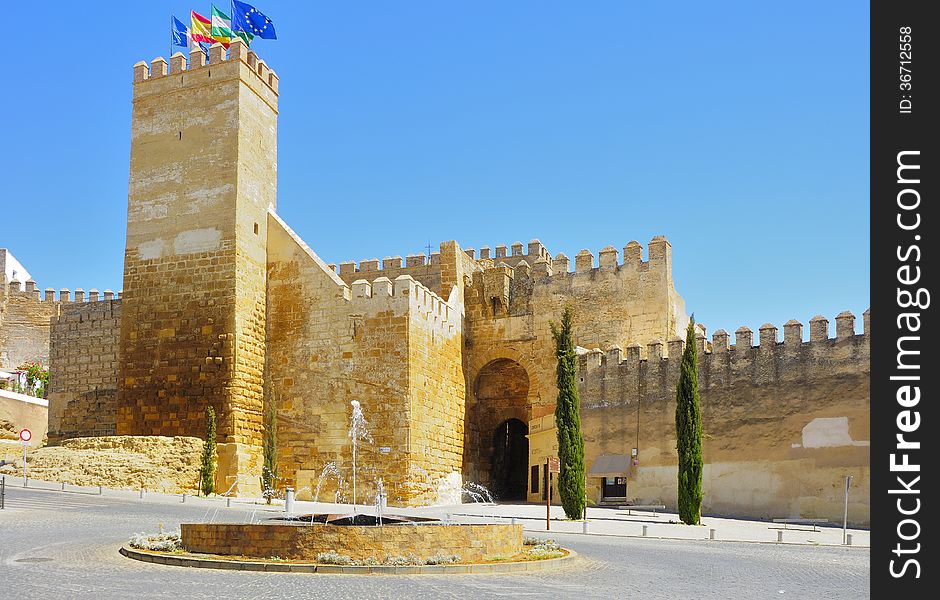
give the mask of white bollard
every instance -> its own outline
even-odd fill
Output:
[[[852,545],[853,541],[853,535],[851,534],[846,534],[846,545]]]
[[[783,530],[778,530],[777,535],[777,542],[783,542]]]
[[[61,491],[65,491],[65,482],[62,482],[61,485]]]
[[[289,515],[293,514],[294,504],[294,488],[287,487],[285,494],[285,513]]]
[[[587,534],[588,532],[588,522],[585,518],[582,523],[582,533]]]
[[[642,536],[645,537],[647,536],[648,525],[643,525],[642,528]]]
[[[713,528],[712,527],[709,531],[709,538],[710,540],[714,540],[715,538],[715,529]]]

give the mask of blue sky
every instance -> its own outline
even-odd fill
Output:
[[[859,317],[869,304],[869,7],[860,2],[581,2],[542,0],[282,2],[259,0],[256,6],[274,20],[280,39],[252,45],[280,76],[278,211],[327,263],[411,253],[450,238],[469,248],[538,238],[554,253],[623,245],[663,234],[673,243],[675,281],[691,312],[712,331],[811,318],[850,309]],[[42,28],[54,37],[8,50],[8,90],[0,100],[5,121],[3,211],[7,219],[0,240],[25,264],[41,287],[121,288],[133,63],[167,53],[169,14],[209,13],[209,5],[175,1],[138,3],[97,2],[77,11],[75,3],[47,2],[40,7]]]

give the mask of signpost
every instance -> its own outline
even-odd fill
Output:
[[[547,457],[546,460],[547,481],[546,506],[546,530],[550,532],[550,511],[552,491],[552,474],[560,472],[560,465],[558,457]]]
[[[23,445],[23,463],[24,485],[25,488],[27,484],[27,448],[32,436],[30,429],[24,428],[19,432],[19,437]]]
[[[845,502],[843,528],[843,545],[845,545],[847,540],[847,518],[848,504],[849,490],[852,482],[853,476],[850,475],[845,478]]]

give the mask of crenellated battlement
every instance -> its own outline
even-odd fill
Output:
[[[397,276],[394,281],[383,275],[371,281],[364,279],[358,279],[349,286],[351,291],[349,301],[353,310],[372,313],[390,310],[396,314],[410,313],[425,321],[434,329],[444,333],[453,334],[460,331],[459,308],[453,305],[451,301],[445,299],[409,275],[405,274]],[[453,290],[450,295],[450,300],[454,299]]]
[[[440,267],[440,253],[436,252],[429,255],[421,254],[408,255],[404,261],[400,255],[386,257],[380,261],[376,258],[362,260],[358,262],[352,261],[344,261],[340,263],[337,272],[340,277],[348,277],[359,274],[368,274],[385,271],[396,272],[396,278],[401,270],[423,267]]]
[[[598,270],[640,272],[661,269],[671,270],[671,245],[664,236],[655,236],[648,244],[648,259],[643,261],[643,246],[635,240],[631,241],[622,248],[622,254],[612,245],[606,246],[598,251],[597,256],[590,249],[582,249],[575,255],[574,264],[574,273],[584,273]],[[555,275],[563,275],[571,272],[571,260],[565,253],[558,253],[551,260],[551,273]]]
[[[244,73],[253,73],[256,80],[262,83],[276,95],[278,94],[279,78],[275,72],[239,39],[231,43],[227,51],[221,44],[216,43],[210,46],[208,60],[201,49],[195,48],[190,51],[188,58],[181,52],[177,52],[170,57],[169,61],[162,57],[157,57],[148,63],[142,60],[133,65],[133,79],[135,86],[144,83],[148,83],[176,75],[205,70],[207,75],[212,67],[240,62],[245,66]]]
[[[828,336],[828,319],[818,315],[811,320],[811,339],[803,341],[802,324],[794,319],[785,323],[782,341],[778,327],[769,323],[760,326],[756,345],[751,328],[744,326],[736,330],[733,345],[728,334],[724,329],[716,330],[708,342],[703,326],[698,327],[696,342],[698,352],[700,385],[705,389],[713,385],[727,386],[745,380],[757,385],[785,379],[808,377],[807,370],[819,369],[830,375],[838,373],[842,368],[854,373],[868,366],[870,359],[870,309],[865,311],[862,333],[855,332],[855,316],[847,310],[836,316],[836,333],[834,337]],[[605,348],[579,349],[579,367],[584,376],[586,386],[596,386],[598,381],[605,380],[608,388],[612,378],[624,384],[668,391],[675,383],[686,340],[676,336],[664,343],[660,340],[651,340],[644,348],[637,344],[630,344],[624,352],[618,345]]]
[[[338,268],[334,265],[328,265],[347,285],[351,285],[358,280],[363,279],[371,281],[378,277],[385,277],[394,282],[400,276],[407,275],[432,290],[443,293],[450,293],[441,289],[441,277],[442,269],[440,252],[435,252],[429,255],[423,254],[415,254],[409,255],[403,259],[400,255],[392,256],[387,256],[380,260],[376,258],[360,260],[358,263],[353,261],[345,261],[339,264]]]
[[[600,271],[607,272],[624,272],[632,275],[636,273],[671,271],[671,246],[664,236],[657,236],[651,240],[649,248],[649,259],[642,260],[643,247],[636,241],[629,242],[623,249],[622,260],[616,248],[610,245],[602,248],[596,256],[590,249],[582,249],[575,255],[574,270],[571,270],[571,259],[565,253],[557,253],[553,259],[547,251],[539,251],[533,254],[509,256],[501,255],[491,259],[488,248],[482,248],[480,261],[484,269],[488,268],[509,267],[516,278],[531,276],[538,279],[556,276],[567,276]],[[466,253],[473,258],[476,254],[469,248]]]
[[[16,281],[8,283],[8,291],[9,295],[30,299],[43,303],[76,303],[118,300],[120,292],[116,293],[109,289],[99,292],[97,288],[92,288],[86,293],[83,288],[75,288],[74,293],[74,302],[72,298],[72,291],[67,288],[56,289],[52,288],[39,289],[35,281],[31,279],[22,284]]]
[[[490,260],[497,264],[501,262],[513,267],[520,261],[524,260],[531,264],[540,258],[551,262],[551,254],[543,244],[537,239],[531,239],[526,246],[520,240],[509,245],[499,244],[495,246],[495,251],[489,246],[482,246],[479,250],[479,256],[474,248],[467,248],[463,250],[470,258],[480,261],[486,261]]]

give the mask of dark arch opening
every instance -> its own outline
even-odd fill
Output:
[[[526,468],[528,457],[527,425],[531,415],[528,398],[529,378],[525,369],[515,361],[504,357],[491,361],[479,370],[474,380],[466,409],[464,472],[465,480],[482,484],[495,493],[502,499],[525,499],[525,475],[519,476]],[[519,423],[506,425],[512,419]],[[522,496],[517,490],[523,486]]]
[[[527,491],[528,451],[527,425],[521,421],[513,418],[505,421],[498,426],[493,434],[493,449],[491,465],[491,478],[492,490],[499,500],[526,500]]]

